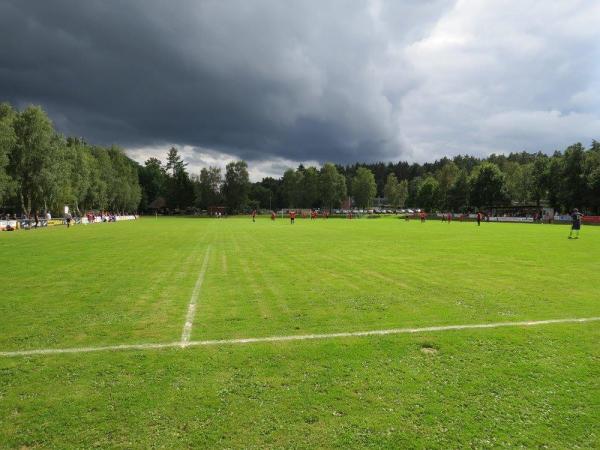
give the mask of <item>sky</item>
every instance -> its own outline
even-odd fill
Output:
[[[171,145],[180,149],[192,174],[209,165],[222,166],[239,157],[248,161],[252,180],[279,175],[287,168],[307,164],[397,161],[423,162],[464,153],[480,156],[526,150],[552,152],[579,141],[588,146],[600,133],[600,2],[587,0],[480,0],[301,0],[174,0],[0,0],[0,99],[21,108],[38,103],[48,112],[57,129],[66,135],[81,136],[93,144],[123,146],[139,163],[152,156],[163,158]]]

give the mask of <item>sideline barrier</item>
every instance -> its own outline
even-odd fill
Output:
[[[13,229],[17,229],[17,220],[0,220],[0,231],[6,231],[9,227]]]
[[[484,216],[482,220],[484,222],[504,222],[527,223],[534,223],[535,221],[533,217],[498,216],[499,217],[491,216]],[[557,215],[551,216],[544,216],[542,219],[545,224],[551,219],[552,223],[569,224],[573,221],[571,215]],[[600,224],[600,216],[584,216],[582,218],[582,222],[585,224]],[[475,214],[471,214],[465,215],[453,213],[452,215],[453,219],[466,219],[475,220],[478,216]],[[438,213],[435,216],[440,219],[446,216],[446,214]]]
[[[582,221],[585,223],[589,223],[600,224],[600,216],[583,216]]]
[[[39,219],[36,227],[35,220],[27,219],[0,220],[0,231],[16,230],[23,229],[27,230],[52,226],[66,225],[66,220],[63,218],[58,218],[54,219]],[[95,217],[93,223],[113,222],[120,221],[136,220],[139,217],[135,215],[124,215],[122,216],[113,216]],[[88,217],[72,218],[72,225],[81,224],[90,224]]]
[[[489,217],[489,222],[533,222],[533,218],[531,217],[495,217],[491,216],[493,217]]]

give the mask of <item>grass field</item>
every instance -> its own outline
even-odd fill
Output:
[[[212,341],[411,328],[600,317],[600,227],[584,227],[580,240],[567,240],[568,227],[525,224],[421,223],[390,218],[350,220],[298,220],[292,227],[286,220],[206,219],[157,219],[0,234],[0,253],[4,262],[0,274],[0,444],[5,448],[36,447],[228,447],[232,448],[297,447],[399,447],[436,448],[517,446],[561,448],[600,447],[600,321],[437,331],[323,339],[216,344]],[[164,343],[166,348],[123,349],[78,353],[19,355],[10,352]],[[193,299],[198,298],[187,349],[178,347]]]

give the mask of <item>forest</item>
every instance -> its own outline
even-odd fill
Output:
[[[202,168],[198,173],[191,173],[176,147],[169,149],[163,160],[151,157],[142,164],[135,162],[118,146],[104,147],[90,144],[80,137],[65,137],[57,132],[45,111],[40,106],[29,106],[20,111],[3,102],[0,106],[0,212],[31,214],[38,211],[50,211],[59,215],[66,204],[78,215],[90,210],[129,212],[149,212],[157,209],[169,213],[196,213],[214,206],[224,206],[231,214],[252,209],[309,208],[336,208],[351,201],[354,207],[370,208],[376,201],[391,208],[417,207],[432,211],[466,212],[486,208],[518,206],[547,206],[563,212],[577,207],[588,213],[600,213],[600,143],[594,140],[589,147],[576,143],[551,155],[524,151],[505,155],[492,154],[485,158],[462,155],[422,164],[403,161],[342,165],[328,162],[319,167],[299,167],[287,170],[280,178],[269,177],[251,183],[246,161],[232,161],[223,169],[211,166]]]

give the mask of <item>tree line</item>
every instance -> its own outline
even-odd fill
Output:
[[[226,206],[230,212],[242,212],[250,209],[315,208],[331,209],[351,204],[360,208],[370,208],[378,197],[379,202],[393,208],[419,207],[428,210],[464,212],[485,208],[515,205],[550,206],[561,212],[577,207],[590,213],[600,213],[600,143],[594,140],[588,149],[578,143],[551,155],[524,152],[480,158],[460,155],[422,164],[400,161],[396,163],[359,163],[348,165],[325,163],[321,168],[300,166],[288,170],[279,178],[267,177],[258,182],[250,182],[247,162],[234,160],[224,168],[204,167],[196,174],[190,173],[177,148],[171,148],[163,161],[152,157],[140,165],[127,157],[122,149],[116,146],[104,147],[89,144],[81,138],[65,137],[55,131],[46,113],[39,106],[30,106],[20,111],[3,102],[0,106],[0,209],[31,213],[38,210],[60,212],[65,204],[80,214],[89,209],[135,212],[163,208],[173,211],[204,210],[214,206]]]
[[[152,199],[159,195],[166,196],[170,207],[179,209],[192,206],[203,209],[218,205],[226,205],[232,212],[258,208],[266,209],[295,208],[323,208],[328,209],[352,205],[361,208],[370,208],[378,197],[383,205],[393,208],[419,207],[431,211],[444,211],[467,212],[485,208],[520,206],[538,207],[549,206],[558,211],[569,211],[575,207],[594,213],[600,213],[600,143],[594,140],[588,149],[578,143],[551,155],[524,152],[501,155],[493,154],[486,158],[459,155],[453,158],[443,158],[432,163],[418,164],[408,162],[341,165],[326,162],[321,168],[300,166],[286,171],[281,178],[266,177],[259,182],[251,183],[248,177],[247,164],[243,161],[232,162],[226,167],[224,175],[219,167],[203,168],[198,176],[189,176],[175,148],[170,149],[165,165],[152,157],[140,170],[143,198]],[[175,199],[186,199],[188,203],[183,203]]]
[[[80,138],[66,138],[55,131],[46,113],[39,106],[30,106],[19,112],[7,103],[1,103],[0,108],[0,209],[7,211],[19,211],[29,215],[39,212],[53,211],[56,215],[62,213],[64,205],[69,205],[77,215],[91,209],[133,212],[137,210],[141,197],[141,187],[138,180],[138,165],[125,155],[123,149],[113,146],[107,148],[90,145]]]

